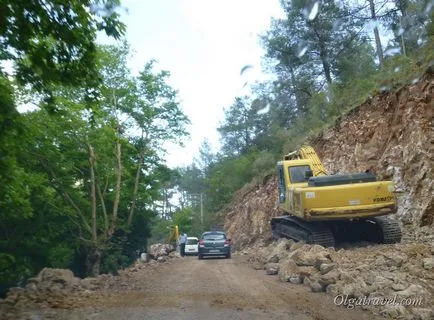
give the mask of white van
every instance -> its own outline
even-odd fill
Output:
[[[196,237],[187,237],[187,241],[185,247],[185,254],[188,255],[197,255],[198,253],[198,238]]]

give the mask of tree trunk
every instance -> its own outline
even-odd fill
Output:
[[[91,246],[88,250],[86,258],[86,275],[89,277],[95,277],[99,275],[100,271],[101,257],[101,253],[99,249],[95,246]]]
[[[404,37],[404,33],[402,32],[400,36],[400,41],[401,51],[403,56],[407,56],[406,51],[406,46]],[[402,26],[403,17],[400,18],[401,24],[401,28]]]
[[[100,201],[102,208],[104,219],[104,230],[107,231],[108,229],[108,219],[107,210],[105,204],[104,196],[102,192],[101,191],[100,185],[97,182],[97,191]]]
[[[293,70],[292,66],[289,66],[290,74],[291,75],[292,89],[293,90],[296,102],[297,108],[304,116],[304,109],[302,105],[301,104],[301,100],[299,94],[297,82],[294,72],[294,68]]]
[[[95,246],[97,242],[97,231],[96,210],[96,185],[94,168],[94,164],[95,158],[94,151],[91,145],[89,143],[88,145],[88,150],[90,170],[91,190],[91,195],[92,225],[92,242],[93,242]]]
[[[119,203],[120,199],[121,185],[122,167],[121,160],[121,145],[119,141],[117,141],[116,144],[116,176],[115,197],[113,206],[112,223],[109,232],[109,237],[113,234],[116,227],[116,223],[117,219]]]
[[[140,154],[138,167],[136,173],[134,185],[132,203],[130,211],[128,218],[128,223],[127,221],[128,226],[130,226],[132,222],[133,216],[135,212],[137,197],[138,193],[138,189],[140,178],[141,171],[142,167],[142,164],[144,160],[145,149],[143,147],[140,153]]]
[[[403,23],[407,14],[408,2],[407,0],[398,0],[396,3],[397,6],[401,13],[400,20],[400,27],[405,30],[404,25]],[[406,56],[407,55],[406,51],[406,46],[404,36],[404,32],[401,32],[400,39],[400,43],[402,55]]]
[[[327,54],[323,45],[324,44],[320,44],[320,56],[322,63],[325,76],[328,84],[331,84],[332,82],[331,73],[330,69],[331,71],[330,65],[327,58]]]
[[[377,55],[379,59],[380,65],[381,66],[383,65],[384,59],[382,46],[378,28],[375,25],[374,30],[374,34],[375,38]],[[376,16],[374,0],[368,0],[369,2],[370,7],[371,15],[372,20],[376,21]]]
[[[324,74],[327,82],[329,84],[333,83],[332,82],[331,73],[331,69],[330,64],[328,60],[328,57],[324,41],[322,40],[320,35],[319,34],[315,28],[314,31],[317,37],[318,41],[320,57],[323,67]]]

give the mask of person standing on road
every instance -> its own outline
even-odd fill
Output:
[[[183,258],[185,255],[185,247],[187,240],[187,235],[188,234],[184,233],[182,234],[181,234],[179,238],[180,250],[180,254]]]

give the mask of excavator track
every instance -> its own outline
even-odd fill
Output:
[[[335,246],[336,242],[349,242],[367,241],[375,243],[391,244],[400,242],[402,237],[402,232],[398,222],[385,216],[373,217],[373,218],[348,221],[320,222],[307,222],[293,216],[280,216],[272,219],[271,224],[273,236],[275,240],[282,237],[293,239],[297,241],[304,241],[310,244],[318,244],[326,247]]]
[[[319,222],[307,222],[293,216],[282,216],[278,217],[272,218],[271,223],[273,234],[273,238],[283,237],[293,239],[297,241],[304,241],[310,244],[318,244],[327,247],[331,247],[335,245],[335,240],[332,231],[326,224]]]
[[[376,224],[379,233],[378,235],[377,242],[386,244],[397,243],[401,241],[402,236],[402,232],[398,221],[390,219],[384,216],[380,216],[369,219]]]

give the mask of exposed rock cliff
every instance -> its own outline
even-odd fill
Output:
[[[398,217],[411,230],[419,229],[419,227],[432,225],[434,221],[434,103],[433,99],[434,83],[433,74],[426,74],[423,79],[412,85],[403,88],[395,92],[384,93],[369,100],[337,121],[335,125],[314,139],[311,143],[318,153],[330,174],[348,172],[362,172],[368,169],[374,170],[380,179],[392,179],[396,184],[397,190],[400,191]],[[269,177],[262,183],[253,185],[242,190],[236,195],[225,217],[225,228],[232,237],[236,249],[257,242],[265,242],[270,239],[271,231],[268,222],[271,217],[279,214],[276,204],[277,196],[277,182],[275,177]]]

